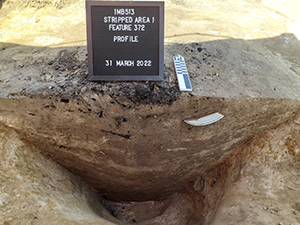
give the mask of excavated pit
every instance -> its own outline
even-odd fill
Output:
[[[66,49],[35,48],[4,43],[1,46],[1,51],[12,55],[21,51],[38,53],[37,58],[26,58],[19,62],[9,61],[4,64],[8,68],[13,64],[13,71],[18,75],[10,80],[4,77],[1,82],[3,89],[0,107],[2,124],[17,131],[22,141],[26,143],[80,177],[89,185],[97,190],[101,198],[101,204],[121,222],[143,224],[209,224],[213,221],[225,194],[239,179],[239,174],[247,160],[242,145],[254,136],[274,128],[292,118],[300,109],[297,92],[281,92],[286,86],[279,87],[274,80],[267,84],[271,88],[265,89],[263,94],[257,87],[257,92],[250,97],[246,95],[254,91],[252,86],[237,87],[230,89],[223,95],[214,93],[211,88],[218,83],[224,88],[223,82],[232,59],[236,57],[232,52],[241,52],[237,46],[243,47],[247,42],[239,40],[224,40],[220,45],[216,42],[181,44],[166,47],[166,55],[173,55],[176,50],[182,52],[191,68],[196,65],[194,61],[201,62],[203,70],[209,69],[210,73],[204,77],[200,76],[201,83],[206,84],[211,94],[207,96],[201,94],[204,90],[195,85],[196,92],[183,93],[178,90],[172,63],[167,57],[165,61],[165,80],[161,82],[107,82],[95,83],[87,81],[87,66],[85,47],[73,47]],[[225,117],[216,123],[206,127],[194,127],[184,123],[185,119],[198,118],[216,112],[222,113]],[[272,68],[266,60],[260,67],[264,73]],[[13,92],[12,82],[20,82],[21,90]],[[269,41],[281,42],[287,35]],[[197,72],[191,73],[192,81],[199,76]],[[46,58],[41,54],[45,51],[52,57]],[[249,68],[247,64],[242,73],[248,73]],[[242,52],[240,57],[248,57],[246,52]],[[258,63],[257,59],[250,58],[254,63]],[[281,74],[274,68],[271,72]],[[260,79],[263,83],[270,80]],[[227,50],[227,59],[223,58]],[[241,72],[236,69],[238,77]],[[228,46],[233,48],[228,52]]]
[[[240,173],[243,167],[248,162],[249,156],[243,151],[248,144],[248,142],[234,151],[235,152],[218,165],[215,165],[198,175],[190,182],[186,186],[181,192],[172,193],[167,197],[163,199],[155,199],[151,201],[141,202],[116,202],[103,199],[99,201],[113,216],[126,223],[147,225],[154,224],[209,224],[214,220],[217,211],[224,198],[225,193],[233,187],[234,183],[238,181],[240,177]]]
[[[215,220],[224,196],[239,180],[239,174],[247,160],[244,143],[255,136],[285,123],[300,111],[300,103],[297,99],[299,94],[286,79],[279,88],[277,83],[282,72],[266,59],[262,64],[263,57],[253,58],[248,52],[239,51],[247,42],[240,40],[225,40],[220,42],[197,43],[166,46],[165,52],[167,56],[173,55],[176,50],[186,57],[187,64],[197,72],[196,61],[201,63],[201,69],[210,71],[205,77],[199,76],[199,72],[191,73],[192,79],[206,85],[208,89],[204,90],[194,83],[196,91],[189,93],[179,92],[174,74],[174,68],[168,56],[165,61],[165,80],[161,82],[109,82],[93,83],[87,81],[87,65],[85,47],[72,47],[65,49],[40,48],[3,43],[0,50],[9,56],[22,52],[37,54],[35,58],[25,58],[18,61],[3,61],[4,68],[17,75],[9,79],[4,73],[1,82],[3,89],[0,101],[1,123],[17,132],[23,141],[81,178],[101,195],[101,204],[121,222],[144,224],[210,224]],[[231,83],[233,78],[225,74],[236,72],[236,76],[249,73],[250,67],[238,59],[237,54],[260,67],[260,74],[273,74],[270,80],[266,78],[252,79],[248,77],[238,78],[246,80],[241,82],[258,82],[269,87],[263,90],[258,86],[229,87],[225,94],[214,93],[212,87],[219,85],[224,91],[223,81]],[[216,123],[206,127],[194,127],[187,124],[183,120],[208,115],[215,112],[221,112],[225,117]],[[266,41],[280,43],[288,36],[297,43],[293,35],[283,35],[270,40],[259,40],[258,44]],[[290,71],[286,74],[296,81],[299,77]],[[46,51],[50,58],[46,58],[42,53]],[[20,82],[17,88],[11,84]],[[233,69],[238,64],[242,69]],[[288,85],[292,88],[286,93]],[[211,93],[205,96],[202,92]]]
[[[276,1],[226,1],[166,1],[166,22],[164,71],[165,79],[161,82],[88,82],[87,77],[87,64],[84,9],[84,1],[6,1],[0,0],[0,94],[1,154],[10,145],[11,155],[10,164],[0,155],[1,180],[0,205],[4,209],[0,219],[9,224],[36,223],[39,218],[39,224],[52,223],[52,219],[58,218],[57,223],[86,224],[98,225],[131,223],[136,224],[213,224],[300,224],[299,173],[300,136],[299,127],[300,94],[299,89],[300,80],[298,12]],[[190,93],[179,92],[172,57],[177,54],[182,55],[186,61],[193,89]],[[210,126],[194,127],[187,124],[183,120],[209,115],[216,112],[222,113],[224,118]],[[15,150],[14,143],[21,141],[26,147]],[[58,167],[64,176],[56,176]],[[22,181],[26,184],[20,187],[16,184]],[[15,187],[13,193],[7,187]],[[99,201],[108,211],[99,206]],[[37,198],[32,205],[30,199]],[[70,175],[65,169],[77,175]],[[12,213],[17,211],[21,216]]]

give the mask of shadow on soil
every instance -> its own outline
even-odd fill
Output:
[[[2,6],[5,1],[6,0],[0,0],[0,11],[2,7]]]

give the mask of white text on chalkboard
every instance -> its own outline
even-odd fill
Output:
[[[133,9],[126,9],[120,8],[122,9],[114,9],[114,15],[133,15],[135,14],[135,10]]]
[[[127,67],[135,67],[133,66],[142,67],[151,67],[152,65],[152,61],[150,60],[131,60],[125,59],[127,60],[115,60],[115,62],[112,60],[105,60],[105,66],[108,67],[114,66],[114,65],[118,67],[122,66]]]
[[[113,42],[138,42],[138,36],[113,36]]]

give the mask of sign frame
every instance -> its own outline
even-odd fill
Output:
[[[164,2],[162,1],[102,1],[86,0],[86,15],[87,41],[88,63],[88,80],[91,81],[162,81],[164,78]],[[92,7],[96,7],[106,7],[104,6],[115,7],[158,7],[158,13],[159,17],[158,26],[158,66],[157,73],[155,69],[155,75],[151,74],[142,74],[138,75],[134,74],[127,74],[121,75],[119,74],[115,75],[99,74],[95,74],[94,64],[93,39],[98,37],[93,37],[92,32]]]

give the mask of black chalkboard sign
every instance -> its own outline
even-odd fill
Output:
[[[112,81],[116,80],[123,81],[137,81],[148,80],[156,81],[163,80],[164,71],[164,2],[152,1],[153,2],[145,1],[86,1],[87,31],[88,62],[89,78],[90,81],[102,81],[100,80]]]

